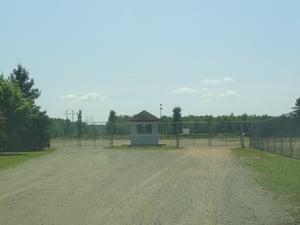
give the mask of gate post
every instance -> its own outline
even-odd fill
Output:
[[[241,148],[244,148],[245,147],[244,142],[244,137],[243,124],[243,119],[241,122],[241,137],[240,135]]]

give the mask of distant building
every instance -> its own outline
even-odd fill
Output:
[[[149,145],[159,145],[159,120],[160,119],[155,116],[144,110],[138,114],[134,115],[129,121],[130,123],[131,145],[138,145],[142,146]]]

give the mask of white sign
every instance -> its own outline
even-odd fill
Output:
[[[190,134],[190,128],[183,128],[183,134],[187,135]]]

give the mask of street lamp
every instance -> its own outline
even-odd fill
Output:
[[[160,104],[160,119],[161,117],[161,112],[163,108],[162,109],[162,104]]]

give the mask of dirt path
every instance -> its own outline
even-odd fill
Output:
[[[135,225],[159,225],[224,224],[237,225],[246,224],[269,225],[292,224],[293,220],[282,205],[270,194],[255,184],[251,172],[234,161],[231,157],[230,150],[209,148],[201,150],[148,151],[123,151],[95,149],[61,149],[53,154],[33,160],[13,169],[0,171],[0,224],[11,225]]]

